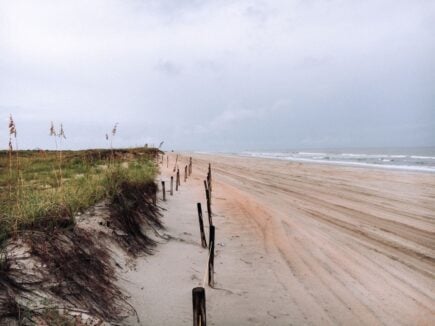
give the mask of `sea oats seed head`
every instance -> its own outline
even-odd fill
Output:
[[[66,136],[63,128],[63,124],[61,122],[60,128],[59,137],[62,138],[66,139]]]
[[[115,124],[112,130],[112,135],[115,136],[117,132],[117,129],[118,123],[115,123]]]
[[[14,121],[12,115],[10,115],[9,120],[9,134],[10,136],[14,136],[16,139],[17,133],[16,126]]]
[[[56,135],[56,130],[55,130],[53,122],[51,120],[50,135],[51,136],[56,136],[57,134]]]

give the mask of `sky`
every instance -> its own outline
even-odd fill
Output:
[[[163,149],[215,151],[278,150],[301,148],[331,148],[435,146],[435,0],[201,0],[0,0],[0,149],[8,145],[8,120],[11,113],[16,123],[19,149],[53,148],[55,143],[49,132],[51,120],[58,129],[62,122],[67,138],[61,145],[66,149],[109,147],[104,135],[118,122],[118,131],[112,142],[115,147],[141,146],[165,141]]]

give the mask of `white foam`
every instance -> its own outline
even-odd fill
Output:
[[[340,155],[328,154],[321,153],[316,153],[321,155],[322,156],[313,156],[312,158],[300,157],[296,157],[288,153],[277,153],[255,152],[245,152],[238,154],[241,156],[249,156],[253,157],[284,160],[300,162],[304,162],[324,164],[329,164],[345,166],[352,166],[369,167],[385,169],[428,172],[435,173],[435,166],[426,166],[404,165],[379,164],[362,162],[344,161],[335,160],[340,157]],[[379,158],[379,162],[392,162],[393,160],[384,157],[392,157],[394,156],[382,155],[366,155],[364,154],[362,155]],[[325,157],[332,157],[336,159],[328,159]],[[404,155],[400,155],[400,157],[408,157]],[[315,155],[315,153],[310,153],[310,155]],[[306,156],[309,154],[305,152]],[[356,153],[351,155],[357,155]]]
[[[411,157],[411,158],[416,159],[426,159],[435,160],[435,157],[427,156],[418,156],[414,155],[412,156]]]
[[[328,155],[325,153],[309,152],[297,152],[297,154],[302,155],[307,155],[311,156],[315,155],[320,156],[318,155],[323,156]]]
[[[404,155],[387,155],[388,157],[395,158],[405,158],[409,156]]]

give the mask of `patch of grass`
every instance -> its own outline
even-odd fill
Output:
[[[47,325],[68,326],[73,326],[78,324],[70,317],[68,317],[62,314],[56,309],[49,309],[47,308],[39,313],[37,317],[32,319],[34,322],[36,318],[36,324],[41,323],[39,324]]]
[[[144,148],[130,149],[73,151],[64,151],[61,163],[57,151],[19,151],[19,167],[9,168],[8,151],[0,151],[0,243],[9,237],[25,229],[41,229],[49,227],[61,226],[65,227],[74,223],[73,219],[75,215],[105,198],[114,198],[119,192],[124,182],[147,184],[153,182],[156,172],[154,160],[159,150]],[[63,165],[61,175],[59,171],[59,164]]]

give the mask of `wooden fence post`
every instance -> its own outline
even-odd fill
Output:
[[[202,287],[195,287],[197,288],[193,288],[192,293],[193,315],[193,326],[206,326],[206,302],[205,289]]]
[[[207,204],[207,208],[209,223],[209,225],[213,225],[212,218],[212,212],[211,205],[209,197],[210,197],[210,193],[208,189],[206,190]]]
[[[210,231],[209,238],[209,252],[208,273],[208,284],[210,287],[214,287],[214,259],[215,239],[215,227],[211,224],[209,231]]]
[[[175,177],[171,176],[170,187],[170,194],[172,197],[173,193],[173,188],[174,178]]]
[[[167,168],[169,168],[169,157],[167,154]]]
[[[212,199],[212,195],[211,182],[211,178],[210,171],[207,175],[207,188],[209,191],[209,199],[208,197],[210,204],[211,207]]]
[[[173,172],[176,172],[178,159],[178,153],[176,156],[175,164],[174,165]]]
[[[198,213],[199,222],[201,237],[201,241],[202,247],[207,248],[207,243],[204,230],[204,226],[203,222],[202,211],[201,203],[197,203],[197,207]]]
[[[176,191],[178,191],[179,183],[179,169],[177,169],[176,178]]]
[[[186,182],[187,181],[188,167],[186,164],[184,171],[184,182]]]
[[[210,198],[210,192],[208,187],[207,182],[208,181],[204,180],[205,191],[206,195],[207,213],[208,213],[209,225],[213,225],[212,220],[212,214]]]
[[[160,182],[162,183],[162,189],[163,201],[166,201],[166,194],[165,185],[165,181]]]
[[[211,165],[209,162],[208,173],[208,180],[210,192],[212,191],[212,176],[211,169]]]
[[[189,177],[192,173],[192,157],[190,157],[189,160]]]
[[[178,181],[178,185],[181,186],[181,182],[180,173],[179,169],[177,169],[177,175]]]
[[[208,187],[207,180],[204,180],[204,183],[205,191],[209,190],[208,189]]]
[[[157,204],[157,190],[158,192],[157,186],[155,191],[156,192],[154,192],[152,197],[153,205],[156,206]]]

